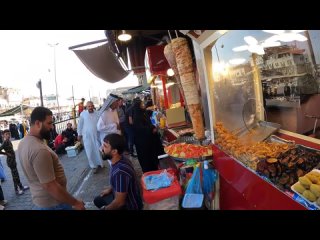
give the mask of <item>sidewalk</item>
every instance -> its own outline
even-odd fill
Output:
[[[109,173],[110,169],[107,161],[104,162],[105,167],[101,169],[97,174],[93,174],[92,170],[89,167],[87,158],[84,149],[75,157],[69,158],[65,155],[61,156],[60,160],[64,168],[67,179],[67,190],[77,198],[82,199],[86,204],[86,208],[89,210],[97,210],[97,209],[92,202],[95,196],[99,195],[103,188],[109,185]],[[31,197],[30,190],[25,191],[24,195],[15,195],[11,173],[4,158],[0,158],[4,167],[7,180],[1,184],[4,192],[5,198],[9,202],[6,206],[6,210],[31,210],[34,208]],[[17,159],[17,163],[20,179],[23,185],[28,185],[28,183],[21,168],[19,159]],[[143,174],[137,158],[130,158],[139,177]],[[13,141],[14,149],[17,150],[18,141]]]

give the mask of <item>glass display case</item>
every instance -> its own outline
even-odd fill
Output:
[[[320,122],[316,122],[320,115],[320,110],[317,106],[320,102],[319,86],[320,80],[320,44],[319,40],[320,36],[320,30],[234,30],[218,35],[209,42],[203,44],[210,98],[212,109],[212,123],[222,121],[229,130],[234,131],[245,126],[245,117],[248,121],[265,120],[281,124],[281,129],[296,133],[320,138],[320,131],[318,132]],[[254,106],[249,102],[255,102]]]
[[[214,155],[215,165],[220,175],[220,197],[221,209],[302,209],[310,208],[289,189],[300,176],[303,176],[315,166],[317,162],[308,169],[301,168],[301,172],[291,170],[283,173],[282,167],[273,172],[272,166],[283,165],[284,154],[272,158],[257,154],[250,157],[245,151],[237,155],[238,148],[249,149],[252,144],[243,144],[242,139],[233,138],[233,135],[237,136],[245,129],[254,134],[260,135],[260,133],[248,130],[257,123],[262,122],[278,123],[280,129],[276,135],[314,149],[320,150],[320,144],[318,130],[319,126],[320,110],[318,106],[320,102],[319,86],[320,78],[319,70],[320,58],[320,31],[316,30],[234,30],[232,31],[215,31],[204,39],[198,42],[201,53],[202,64],[204,68],[204,80],[207,91],[211,133],[214,137],[213,127],[218,123],[223,124],[232,140],[228,149],[228,140],[224,131],[217,134],[224,142],[214,146]],[[260,163],[267,160],[266,165],[271,172],[271,177],[263,172],[260,174],[255,165],[249,167],[240,160],[244,157],[252,163]],[[282,183],[285,188],[278,188],[277,183]],[[290,166],[296,166],[293,161]]]

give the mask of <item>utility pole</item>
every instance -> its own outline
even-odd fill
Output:
[[[56,97],[58,109],[58,114],[60,118],[60,108],[58,96],[58,89],[57,85],[56,72],[56,46],[60,43],[56,43],[54,44],[47,44],[51,47],[53,47],[54,53],[54,77],[55,81],[56,93]]]
[[[74,93],[73,84],[72,86],[72,93],[73,105],[74,105],[72,109],[72,115],[74,123],[74,127],[77,128],[76,115],[76,107],[74,99]]]
[[[38,89],[39,87],[40,91],[40,96],[41,106],[43,107],[44,106],[43,103],[42,86],[42,83],[40,78],[36,85]]]

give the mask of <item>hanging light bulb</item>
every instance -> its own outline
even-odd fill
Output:
[[[170,68],[167,70],[167,74],[169,77],[174,76],[174,72],[172,68]]]
[[[119,40],[122,41],[128,41],[133,37],[131,35],[126,33],[125,30],[122,30],[122,32],[118,37]]]

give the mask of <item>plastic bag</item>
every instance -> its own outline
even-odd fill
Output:
[[[201,182],[200,168],[197,166],[195,168],[192,176],[188,183],[183,200],[182,205],[185,208],[200,208],[202,205],[204,197],[202,189]]]
[[[147,190],[156,190],[160,188],[162,188],[169,187],[174,179],[174,177],[169,173],[165,170],[160,173],[161,174],[157,174],[149,175],[144,177],[144,182]]]
[[[201,185],[200,169],[198,166],[194,168],[193,174],[191,178],[188,183],[185,193],[200,194],[202,194],[203,193]]]
[[[204,194],[208,194],[214,191],[214,185],[217,178],[217,175],[215,170],[211,168],[207,167],[206,168],[204,163],[203,168],[203,180],[202,178],[203,186],[203,192]]]

